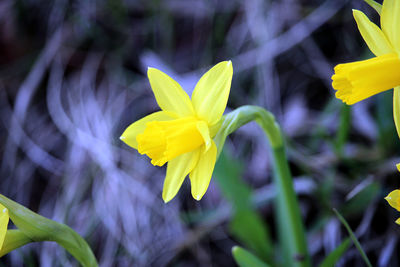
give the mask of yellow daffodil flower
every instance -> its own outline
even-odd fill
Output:
[[[400,190],[397,189],[389,193],[387,197],[385,197],[385,198],[392,207],[399,211],[400,211]],[[398,218],[395,222],[400,225],[400,218]]]
[[[217,64],[202,76],[195,87],[191,99],[178,83],[164,73],[154,68],[149,68],[147,72],[151,87],[161,111],[153,113],[133,123],[125,130],[120,139],[130,146],[138,150],[140,154],[145,154],[151,158],[151,163],[156,166],[161,166],[168,162],[162,197],[165,202],[170,201],[177,193],[185,178],[189,173],[192,197],[199,201],[205,193],[209,185],[217,156],[217,149],[213,139],[220,126],[222,116],[227,104],[233,72],[231,61],[225,61]]]
[[[4,207],[4,206],[0,204],[0,251],[3,245],[7,230],[9,219],[8,209]]]
[[[371,59],[338,65],[334,68],[335,73],[332,77],[332,85],[336,91],[336,97],[340,99],[347,104],[351,105],[381,92],[394,88],[394,118],[397,131],[400,135],[400,0],[384,0],[382,6],[380,19],[381,28],[370,21],[365,14],[358,10],[353,10],[353,15],[355,19],[359,30],[370,50],[377,56]]]

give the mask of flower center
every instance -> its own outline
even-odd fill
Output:
[[[340,99],[344,102],[350,105],[365,99],[373,95],[400,85],[400,59],[398,55],[394,53],[376,57],[366,60],[350,63],[340,64],[335,67],[335,73],[332,77],[333,82],[332,83],[333,88],[337,90],[336,97]]]
[[[194,150],[205,143],[205,139],[209,139],[208,126],[205,122],[194,117],[186,117],[168,121],[155,121],[147,123],[144,132],[138,135],[137,136],[138,149],[139,153],[148,155],[152,159],[151,162],[153,165],[162,166],[168,161],[180,155]],[[208,134],[208,137],[204,136],[204,129],[206,129],[206,135]]]

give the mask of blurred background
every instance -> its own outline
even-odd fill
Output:
[[[243,198],[250,199],[261,229],[250,229],[251,233],[268,236],[268,245],[275,244],[276,237],[272,202],[275,190],[271,182],[271,166],[268,142],[256,124],[250,123],[231,135],[219,160],[209,190],[199,203],[190,196],[190,183],[186,181],[175,199],[166,205],[160,196],[166,169],[152,166],[149,159],[121,142],[118,137],[130,123],[158,109],[146,76],[147,66],[159,68],[178,81],[190,94],[201,75],[210,67],[223,60],[233,60],[234,73],[227,111],[248,104],[261,106],[274,113],[287,138],[287,150],[304,220],[313,265],[319,264],[324,257],[349,236],[331,210],[337,208],[348,221],[374,266],[399,266],[400,227],[393,222],[400,216],[383,198],[400,185],[394,164],[399,162],[399,142],[392,119],[392,91],[387,92],[349,107],[334,97],[330,79],[335,64],[373,57],[361,38],[352,16],[351,8],[362,9],[374,22],[379,23],[378,14],[361,0],[279,0],[216,1],[176,0],[93,0],[83,1],[61,0],[1,0],[0,5],[0,153],[1,193],[46,217],[68,224],[89,242],[101,266],[236,266],[230,253],[233,245],[242,245],[256,251],[266,244],[250,244],[240,231],[246,223],[234,216],[232,207]],[[30,244],[12,252],[1,259],[0,266],[77,266],[76,262],[60,247],[50,242]],[[353,244],[336,266],[365,266]]]

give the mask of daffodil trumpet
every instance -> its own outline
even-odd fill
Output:
[[[335,67],[335,73],[332,78],[333,80],[332,86],[337,89],[336,97],[340,99],[347,104],[351,105],[379,93],[390,89],[400,85],[400,59],[396,53],[390,53],[367,60],[350,63],[340,64]]]
[[[334,69],[335,73],[332,77],[332,85],[336,91],[336,97],[340,99],[345,103],[351,105],[384,91],[394,88],[393,103],[393,114],[397,132],[400,137],[400,26],[400,1],[396,0],[384,0],[382,6],[373,1],[366,1],[380,13],[380,20],[381,28],[371,22],[365,14],[358,10],[353,10],[353,14],[359,30],[368,47],[376,57],[371,59],[349,63],[339,64]]]

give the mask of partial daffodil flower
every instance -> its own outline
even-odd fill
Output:
[[[385,198],[391,206],[397,210],[398,211],[400,211],[400,190],[396,189],[388,194]],[[395,222],[400,225],[400,218],[398,218]]]
[[[148,77],[156,100],[161,110],[151,114],[133,123],[125,130],[120,139],[130,146],[138,150],[139,154],[145,154],[151,158],[151,163],[156,166],[162,166],[168,162],[162,197],[165,202],[169,201],[177,194],[187,174],[190,178],[192,195],[197,201],[201,199],[209,186],[217,155],[217,148],[213,140],[221,124],[221,119],[227,104],[233,72],[231,61],[225,61],[217,64],[202,76],[195,87],[191,99],[178,83],[160,70],[153,68],[148,68]]]
[[[0,251],[3,246],[8,226],[9,220],[9,216],[8,209],[4,207],[4,206],[0,204]]]
[[[394,88],[394,111],[394,118],[397,131],[400,135],[400,0],[384,0],[381,10],[380,22],[381,28],[370,21],[365,14],[358,10],[353,10],[353,15],[355,19],[359,30],[369,49],[377,56],[371,59],[349,63],[339,64],[334,69],[335,73],[332,77],[332,85],[336,91],[336,97],[340,99],[347,104],[351,105],[381,92]]]

